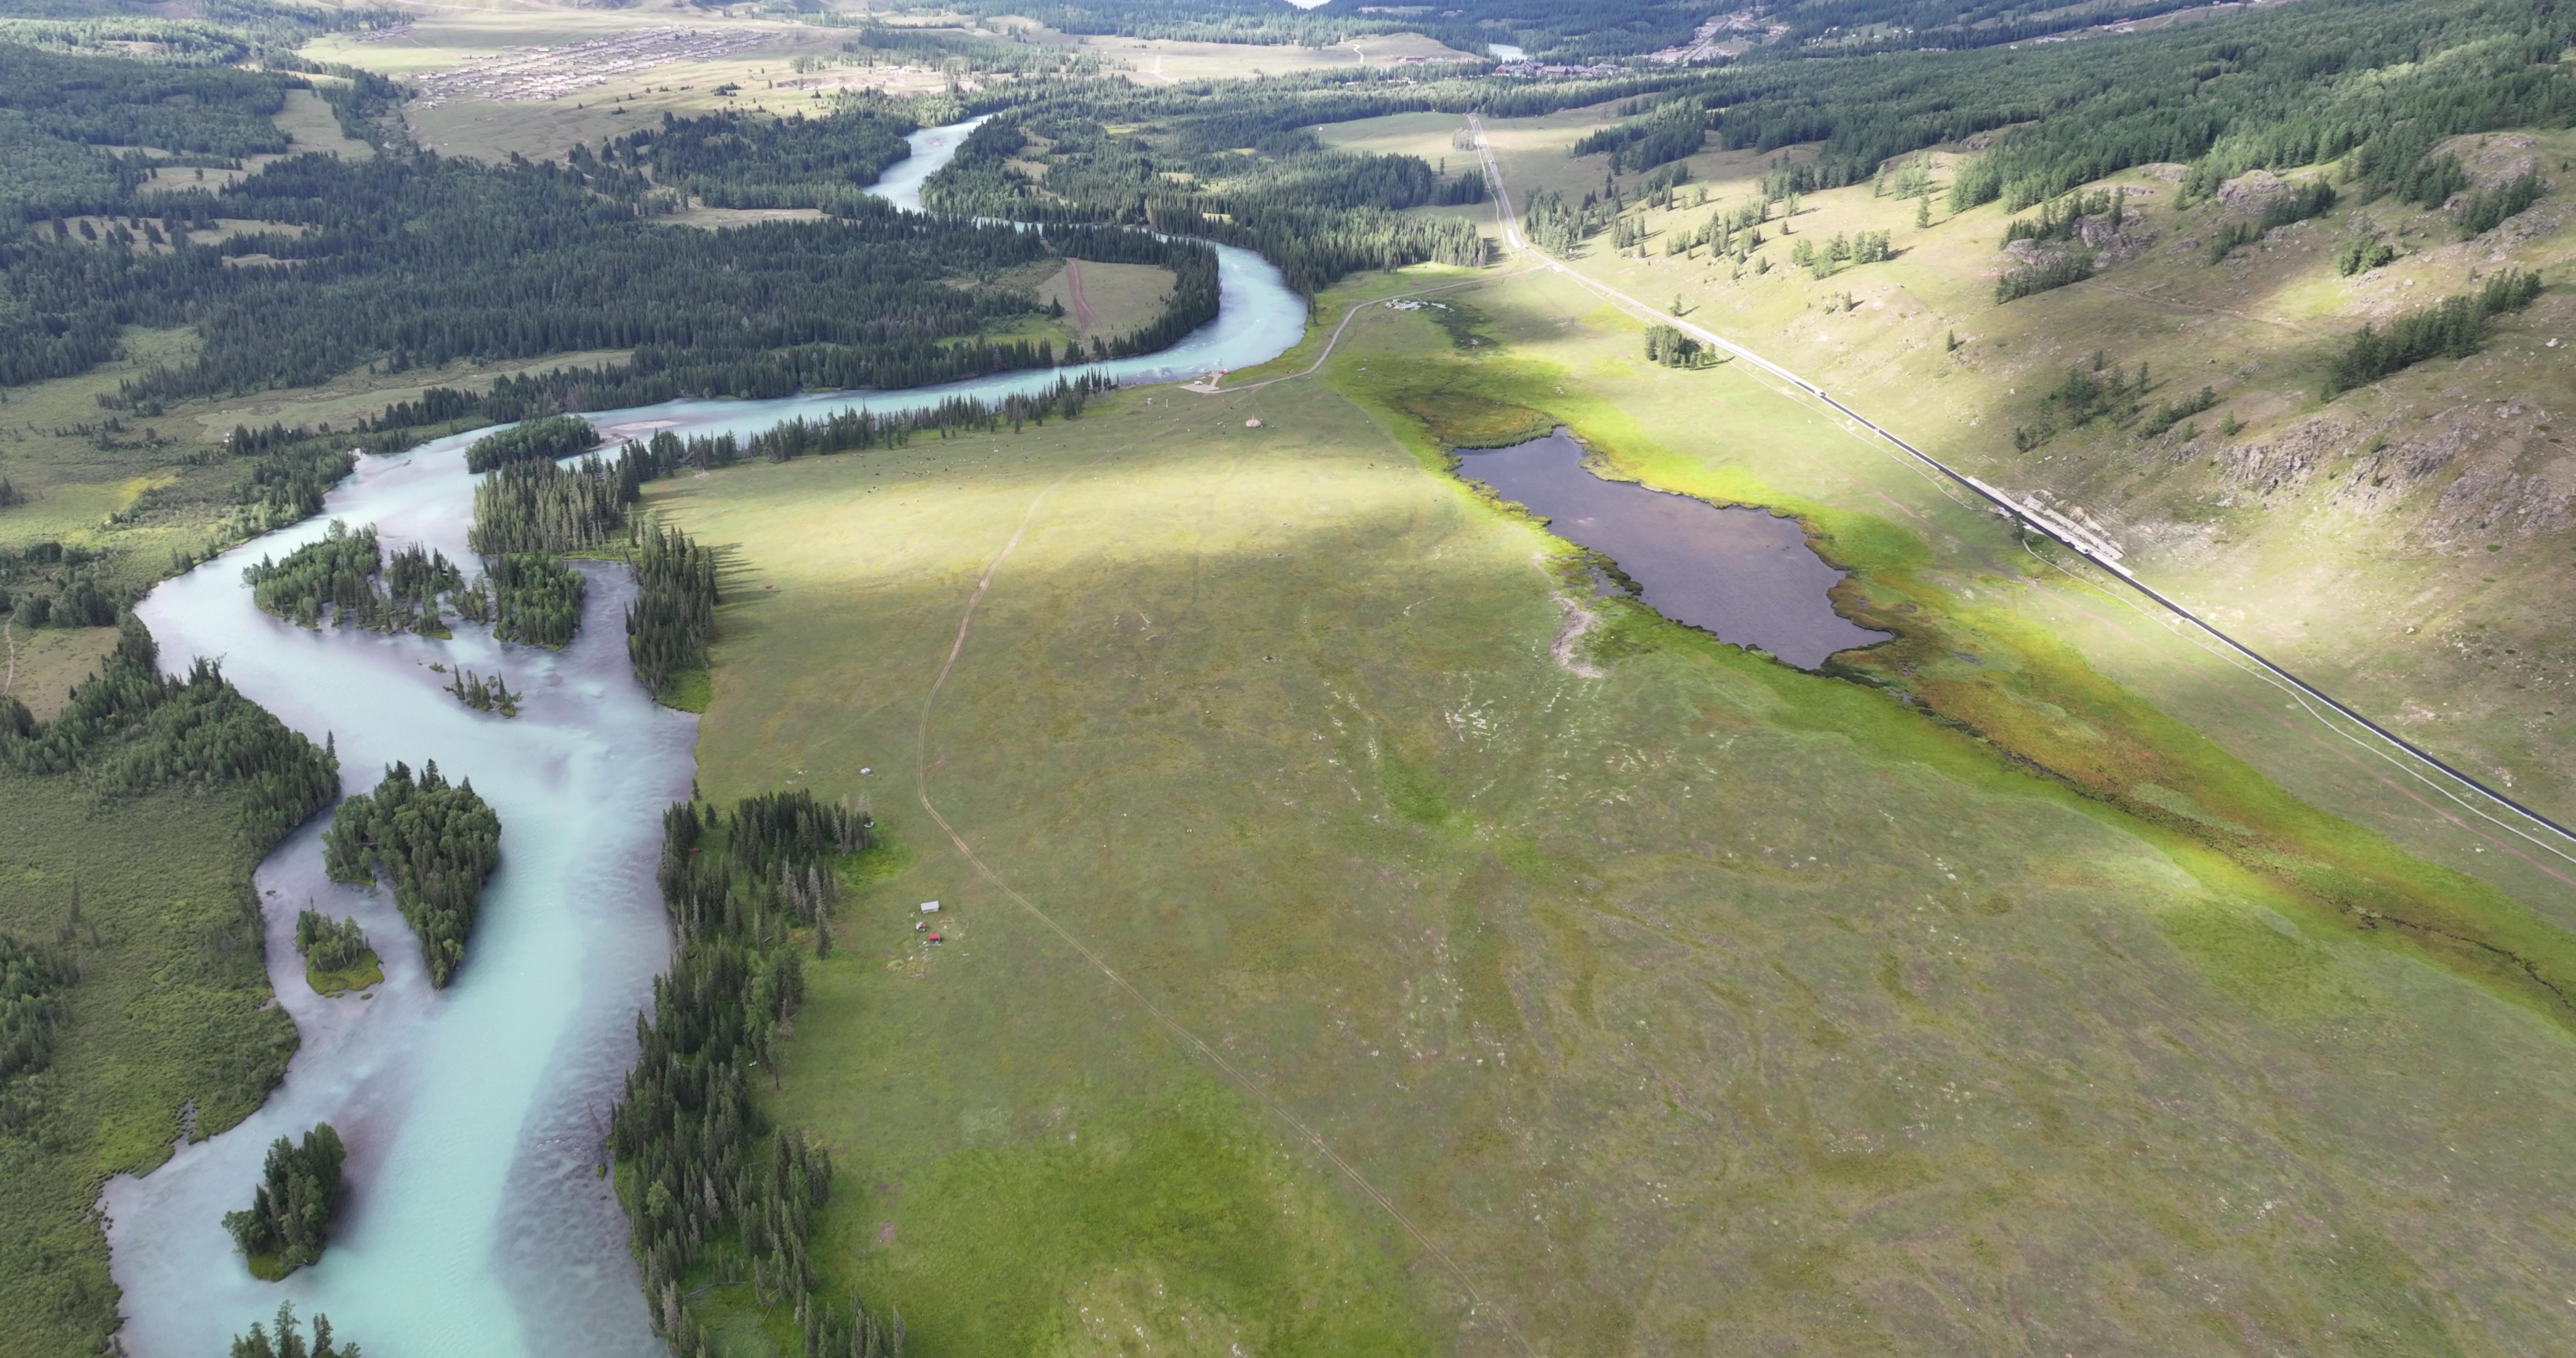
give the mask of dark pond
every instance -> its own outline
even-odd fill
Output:
[[[1708,631],[1727,643],[1759,648],[1796,667],[1814,669],[1835,652],[1888,640],[1890,634],[1862,628],[1834,611],[1827,591],[1844,575],[1816,556],[1796,521],[1751,508],[1721,508],[1687,497],[1597,477],[1583,466],[1585,449],[1561,429],[1548,437],[1501,449],[1461,451],[1462,473],[1549,520],[1552,533],[1612,558],[1641,588],[1642,601],[1667,618]]]

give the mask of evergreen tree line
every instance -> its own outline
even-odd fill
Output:
[[[524,421],[516,426],[475,440],[466,450],[468,472],[483,473],[509,463],[543,460],[552,461],[597,447],[602,440],[594,426],[576,415],[550,415]]]
[[[712,554],[677,528],[659,524],[639,524],[633,540],[633,562],[640,593],[625,615],[630,659],[640,683],[657,697],[668,696],[679,673],[708,667],[708,647],[714,636],[714,610],[718,601],[717,568]]]
[[[2209,262],[2215,264],[2224,260],[2238,248],[2261,239],[2273,229],[2321,216],[2332,208],[2337,200],[2336,190],[2321,178],[2300,184],[2289,193],[2277,196],[2268,201],[2257,218],[2251,221],[2236,221],[2223,223],[2205,248]]]
[[[1609,168],[1614,173],[1650,170],[1698,153],[1706,142],[1709,119],[1705,108],[1695,99],[1679,99],[1661,104],[1648,114],[1594,132],[1577,141],[1568,154],[1574,158],[1605,152],[1610,154]]]
[[[695,195],[709,206],[733,208],[817,208],[835,212],[854,207],[885,169],[909,155],[904,138],[919,127],[910,115],[896,108],[861,105],[841,108],[823,117],[770,118],[726,112],[684,118],[665,111],[659,128],[646,128],[606,142],[595,156],[586,145],[572,152],[577,167],[588,158],[631,173],[648,174],[654,184]]]
[[[667,811],[659,883],[680,944],[671,970],[656,981],[651,1017],[638,1016],[639,1055],[611,1120],[609,1142],[655,1327],[684,1358],[705,1358],[711,1350],[698,1290],[684,1290],[684,1280],[704,1270],[748,1284],[757,1305],[789,1309],[803,1337],[804,1358],[878,1358],[903,1352],[900,1315],[877,1316],[852,1297],[846,1307],[823,1295],[808,1251],[814,1214],[828,1198],[832,1168],[824,1149],[770,1121],[749,1092],[750,1069],[777,1060],[777,1046],[804,995],[797,926],[811,918],[818,953],[829,947],[818,904],[789,902],[794,883],[829,879],[842,840],[816,831],[832,814],[801,791],[742,805],[729,822],[714,808],[679,803]],[[752,869],[739,846],[756,841],[776,874]]]
[[[489,166],[417,153],[350,163],[315,154],[283,160],[218,192],[156,196],[164,210],[275,221],[304,228],[151,254],[25,235],[0,243],[0,272],[18,306],[0,315],[0,379],[12,384],[81,372],[110,354],[117,326],[194,324],[203,341],[194,359],[127,379],[120,398],[134,404],[322,381],[362,364],[396,372],[458,358],[525,358],[578,349],[635,348],[636,358],[589,376],[598,404],[639,404],[670,395],[784,395],[806,387],[908,387],[1041,363],[1034,346],[972,339],[980,327],[1037,311],[1025,290],[944,284],[1044,257],[1044,240],[999,224],[934,223],[869,200],[838,221],[766,223],[723,232],[664,231],[637,217],[635,206],[595,194],[576,170],[554,164]],[[293,267],[226,268],[227,257],[264,252]]]
[[[869,18],[857,23],[857,36],[841,45],[843,52],[860,56],[873,66],[880,55],[896,57],[902,64],[925,66],[951,78],[952,86],[958,76],[1096,76],[1109,67],[1111,61],[1091,50],[1031,41],[1017,32],[1005,41],[952,28],[894,27]]]
[[[1993,146],[1958,163],[1949,194],[1954,211],[1999,199],[2013,212],[2139,164],[2186,162],[2186,193],[2197,198],[2253,168],[2281,169],[2342,159],[2364,198],[2395,192],[2430,207],[2441,203],[2438,143],[2453,135],[2519,126],[2559,126],[2576,114],[2576,69],[2558,59],[2576,40],[2576,10],[2518,0],[2305,0],[2300,4],[2205,24],[2018,49],[1883,54],[1864,60],[1759,54],[1719,70],[1675,79],[1669,94],[1703,107],[1722,146],[1766,152],[1803,143],[1822,142],[1810,172],[1817,189],[1862,182],[1889,161],[1937,144],[2010,128]]]
[[[2104,217],[2113,231],[2119,230],[2126,216],[2126,194],[2113,190],[2098,190],[2090,192],[2079,191],[2042,203],[2036,216],[2015,218],[2008,223],[2001,245],[2008,246],[2017,241],[2056,242],[2076,239],[2081,221],[2087,217]]]
[[[78,967],[70,956],[54,948],[28,944],[0,933],[0,1131],[16,1131],[34,1118],[41,1106],[39,1093],[22,1087],[22,1079],[40,1074],[48,1067],[63,1012],[63,992],[78,980]]]
[[[2494,316],[2525,308],[2541,292],[2542,284],[2535,272],[2508,269],[2490,277],[2476,295],[2453,295],[2432,306],[2407,311],[2390,321],[2385,331],[2366,323],[2332,360],[2322,394],[2326,400],[2433,357],[2465,357],[2477,352]]]
[[[2028,265],[2007,270],[1996,279],[1995,301],[2000,305],[2030,295],[2083,281],[2091,277],[2094,271],[2095,252],[2078,248]]]
[[[2509,181],[2490,189],[2471,190],[2455,211],[2458,228],[2463,238],[2474,237],[2492,229],[2530,207],[2545,191],[2546,185],[2536,169],[2531,169]]]
[[[243,1254],[253,1260],[256,1271],[264,1261],[274,1269],[266,1274],[272,1279],[318,1260],[327,1242],[341,1191],[345,1147],[329,1123],[321,1123],[312,1128],[298,1145],[281,1136],[269,1148],[251,1207],[226,1214],[222,1222]]]
[[[268,532],[319,514],[328,491],[355,467],[355,457],[324,429],[317,436],[272,423],[270,430],[257,435],[239,426],[224,447],[224,456],[252,458],[235,483],[232,499],[244,509],[240,530],[246,537]]]
[[[487,557],[509,554],[582,552],[612,543],[624,527],[625,505],[636,497],[635,484],[620,473],[620,466],[593,455],[570,468],[549,460],[506,463],[475,487],[474,518],[468,534],[468,546]]]
[[[242,826],[249,843],[269,846],[337,796],[337,756],[327,747],[317,747],[225,682],[216,663],[200,656],[185,680],[165,676],[158,667],[157,646],[141,622],[128,613],[118,643],[95,674],[73,687],[60,714],[40,724],[14,696],[0,694],[0,760],[24,773],[47,775],[87,769],[102,795],[130,794],[165,786],[236,791],[242,796]]]
[[[1361,155],[1324,149],[1310,128],[1264,135],[1264,154],[1245,154],[1233,147],[1198,152],[1132,135],[1111,136],[1098,109],[1081,108],[1037,117],[998,116],[975,129],[951,163],[924,183],[923,203],[935,212],[1051,223],[1104,223],[1245,246],[1278,263],[1291,286],[1309,295],[1352,271],[1430,261],[1474,266],[1484,262],[1489,247],[1479,229],[1464,220],[1400,217],[1400,210],[1439,200],[1445,193],[1439,177],[1419,157]],[[1025,176],[1012,163],[1041,155],[1048,167],[1043,183]],[[1045,152],[1033,152],[1027,137],[1033,130],[1050,142]]]
[[[1562,0],[1492,0],[1470,8],[1325,6],[1312,10],[1285,9],[1255,0],[1124,0],[1116,6],[1079,5],[1066,0],[964,0],[947,8],[972,15],[1024,15],[1066,32],[1238,43],[1333,46],[1367,34],[1421,32],[1465,53],[1482,53],[1491,41],[1508,41],[1525,49],[1534,61],[1565,65],[1632,60],[1642,53],[1688,44],[1709,13],[1705,7],[1660,0],[1616,0],[1608,5]],[[2022,43],[2070,31],[2130,22],[2196,6],[2199,0],[2118,0],[2108,5],[2066,6],[2054,0],[1987,0],[1967,6],[1948,0],[1791,0],[1743,12],[1779,32],[1744,60],[1761,60],[1771,53],[1864,55]]]
[[[247,1334],[235,1337],[230,1350],[230,1358],[361,1358],[360,1347],[355,1343],[337,1341],[327,1315],[316,1313],[311,1319],[312,1338],[309,1344],[298,1330],[292,1301],[281,1301],[271,1324],[254,1322]]]
[[[325,836],[326,870],[335,880],[372,885],[379,873],[391,878],[398,907],[419,938],[433,987],[445,987],[461,964],[483,886],[499,859],[500,819],[471,787],[470,779],[450,785],[430,761],[416,779],[405,763],[394,764],[372,793],[353,794],[342,801]]]
[[[519,700],[525,695],[508,690],[503,676],[480,677],[471,668],[459,668],[446,690],[470,708],[478,711],[495,712],[506,719],[517,716]]]
[[[345,971],[358,965],[371,951],[364,930],[354,918],[336,920],[308,907],[298,914],[295,933],[297,948],[311,968],[325,972]]]
[[[1115,380],[1094,371],[1061,378],[1052,386],[1034,393],[1014,393],[992,402],[958,395],[917,411],[888,413],[852,408],[817,417],[793,416],[747,438],[731,433],[683,436],[669,430],[657,431],[648,441],[626,443],[609,472],[617,485],[618,504],[633,504],[642,483],[689,469],[710,471],[755,458],[776,462],[812,455],[906,446],[917,432],[932,431],[945,438],[953,431],[996,432],[1006,424],[1016,432],[1026,423],[1043,425],[1049,417],[1075,418],[1093,395],[1116,389]]]
[[[489,586],[495,638],[560,650],[571,642],[578,626],[587,583],[584,575],[552,556],[539,553],[505,553],[485,558],[485,583]],[[459,696],[475,706],[474,699],[460,691]]]
[[[282,561],[266,556],[243,572],[258,608],[311,629],[321,627],[326,607],[334,624],[352,623],[364,630],[383,632],[410,631],[444,638],[448,633],[439,598],[463,586],[462,572],[441,554],[416,546],[397,550],[388,562],[372,524],[352,532],[335,519],[324,538],[292,552]]]

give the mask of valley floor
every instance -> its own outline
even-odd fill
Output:
[[[1962,1352],[2512,1352],[2565,1348],[2576,1325],[2544,1285],[2571,1265],[2569,1012],[2535,979],[2571,975],[2559,933],[2534,914],[2559,869],[2490,852],[2312,729],[2277,725],[2272,693],[2022,549],[2004,528],[1814,412],[1726,368],[1674,374],[1641,361],[1639,326],[1564,278],[1411,272],[1336,289],[1305,348],[1215,394],[1132,390],[1074,422],[662,482],[653,505],[736,556],[698,758],[712,800],[786,785],[869,800],[892,841],[845,906],[767,1106],[828,1142],[841,1171],[815,1247],[833,1281],[902,1311],[916,1352]],[[1445,473],[1442,447],[1560,422],[1588,438],[1615,475],[1799,513],[1851,579],[1845,611],[1908,634],[1831,676],[1798,673],[1601,598],[1563,545]],[[1253,385],[1307,368],[1345,306],[1430,287],[1446,309],[1361,311],[1314,376]],[[2442,929],[2466,930],[2531,964],[2502,966]],[[1602,615],[1590,636],[1559,648],[1571,606]],[[2373,829],[2487,880],[2400,856]],[[726,1351],[766,1351],[747,1312]],[[2364,828],[2279,793],[2256,768]],[[2355,898],[2419,917],[2350,915]]]

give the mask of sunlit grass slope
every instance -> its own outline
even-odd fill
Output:
[[[870,799],[896,846],[852,893],[768,1105],[831,1143],[840,1172],[816,1252],[833,1278],[902,1313],[919,1354],[1181,1352],[2513,1352],[2564,1349],[2576,1107],[2567,1016],[2519,981],[2357,922],[2307,869],[2357,856],[2407,873],[2426,900],[2558,948],[2522,904],[2274,794],[2233,755],[2112,683],[2046,621],[2076,597],[1984,515],[1950,502],[1813,413],[1724,370],[1672,375],[1640,362],[1637,331],[1567,283],[1514,279],[1444,294],[1475,311],[1364,313],[1320,375],[1226,396],[1131,391],[1072,424],[664,483],[655,505],[738,560],[700,746],[701,786],[717,801],[784,784]],[[1802,675],[1604,599],[1585,677],[1553,656],[1582,574],[1564,547],[1442,473],[1439,441],[1567,420],[1618,470],[1679,489],[1799,510],[1856,577],[1847,605],[1911,629],[1880,675]],[[2294,741],[2243,747],[2343,808],[2380,793]],[[2092,733],[2122,756],[2048,771]],[[915,797],[915,780],[991,875],[966,860]],[[939,946],[913,929],[936,898]]]
[[[1697,154],[1679,204],[1637,214],[1648,233],[1642,255],[1615,253],[1607,231],[1582,247],[1572,267],[1756,349],[1937,456],[2018,493],[2043,492],[2080,509],[2130,553],[2125,564],[2411,738],[2567,822],[2576,814],[2576,636],[2563,623],[2576,596],[2576,458],[2566,451],[2576,392],[2568,377],[2576,323],[2576,212],[2569,197],[2576,133],[2546,128],[2457,137],[2443,144],[2484,184],[2535,168],[2553,187],[2528,211],[2464,240],[2452,215],[2390,198],[2362,202],[2334,164],[2283,172],[2342,185],[2344,198],[2324,216],[2278,229],[2212,263],[2208,247],[2224,225],[2251,223],[2274,180],[2258,172],[2214,199],[2180,202],[2180,165],[2139,166],[2087,187],[2126,195],[2125,236],[2093,279],[1998,306],[1994,280],[2018,262],[2000,249],[2010,219],[1997,203],[1953,214],[1944,195],[1962,146],[1925,153],[1937,189],[1930,212],[1866,184],[1804,195],[1785,231],[1776,206],[1750,267],[1704,248],[1668,256],[1669,242],[1755,200],[1766,168],[1813,158],[1813,146]],[[2468,291],[2506,268],[2534,270],[2549,287],[2527,310],[2501,318],[2476,357],[2436,359],[2330,401],[2320,397],[2329,359],[2358,327]],[[1574,198],[1603,187],[1606,156],[1567,157],[1577,139],[1612,119],[1606,107],[1486,123],[1517,203],[1548,187]],[[2145,411],[2211,390],[2216,407],[2155,433],[2145,419],[2074,421],[2047,395],[2094,358],[2152,375]],[[1812,277],[1788,253],[1867,230],[1889,233],[1895,258]],[[1327,130],[1354,146],[1423,135],[1425,115],[1400,115]],[[2395,258],[2346,276],[2336,258],[2355,239],[2383,241]]]

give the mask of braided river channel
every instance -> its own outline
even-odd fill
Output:
[[[323,874],[320,819],[294,835],[257,869],[272,986],[302,1039],[281,1087],[241,1126],[186,1146],[149,1176],[111,1181],[101,1198],[131,1358],[209,1358],[284,1300],[324,1313],[372,1358],[572,1358],[658,1354],[605,1163],[606,1118],[635,1052],[634,1025],[671,946],[654,880],[662,809],[691,790],[696,718],[654,705],[631,674],[621,620],[634,589],[622,566],[581,562],[591,584],[577,640],[560,653],[502,643],[467,625],[451,640],[301,628],[257,610],[242,569],[321,537],[331,520],[377,525],[388,548],[419,543],[464,563],[473,489],[463,450],[480,431],[361,461],[314,520],[259,538],[160,586],[139,607],[173,672],[211,656],[243,692],[313,739],[336,741],[345,791],[365,790],[396,760],[470,780],[503,820],[502,863],[487,887],[466,964],[448,989],[432,991],[414,939],[385,892],[334,884]],[[322,1260],[273,1285],[252,1279],[220,1220],[248,1203],[269,1143],[328,1120],[351,1148],[339,1228]],[[1251,365],[1278,356],[1301,338],[1308,307],[1258,255],[1220,245],[1221,314],[1164,352],[1077,368],[1138,384]],[[1051,387],[1062,372],[1037,370],[906,391],[814,394],[769,401],[693,400],[589,415],[611,441],[656,431],[748,434],[790,417],[858,408],[898,414],[962,394],[988,400]],[[308,989],[293,938],[294,917],[307,906],[363,922],[387,978],[365,995],[323,999]],[[900,206],[918,208],[920,182],[955,154],[971,124],[923,130],[877,190]],[[499,675],[527,694],[515,721],[471,711],[446,692],[432,662]]]

